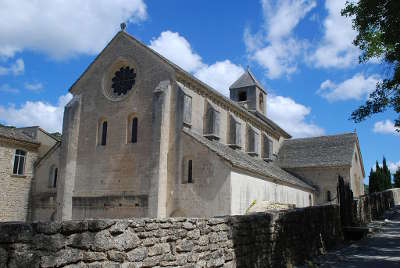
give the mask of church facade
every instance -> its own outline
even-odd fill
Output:
[[[45,155],[36,159],[32,179],[29,220],[55,220],[93,218],[162,217],[186,216],[201,217],[221,215],[244,214],[253,202],[267,201],[295,205],[299,207],[335,202],[337,177],[341,176],[349,183],[356,197],[362,195],[364,172],[358,139],[355,133],[304,139],[291,139],[290,135],[267,117],[266,108],[267,92],[248,69],[230,88],[230,99],[224,96],[123,31],[120,31],[70,88],[73,98],[65,107],[62,139],[54,144]]]

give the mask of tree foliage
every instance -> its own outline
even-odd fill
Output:
[[[394,175],[393,174],[394,187],[396,188],[400,188],[400,167],[398,168],[397,169]]]
[[[385,157],[383,157],[383,163],[381,168],[376,160],[376,166],[374,171],[371,167],[371,169],[369,177],[369,193],[379,192],[388,189],[392,188],[391,178],[391,174],[390,171],[387,166]]]
[[[347,2],[345,7],[342,11],[342,15],[348,17],[352,18],[353,27],[358,33],[353,43],[361,49],[362,53],[359,59],[360,63],[366,62],[372,59],[382,59],[384,63],[388,66],[386,77],[381,82],[377,83],[375,91],[371,93],[367,101],[352,113],[351,118],[356,122],[360,122],[374,114],[382,112],[389,108],[393,109],[399,115],[395,121],[395,125],[398,131],[400,130],[400,26],[400,0],[359,0],[357,3]]]

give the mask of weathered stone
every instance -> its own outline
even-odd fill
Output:
[[[169,222],[164,222],[166,223],[161,223],[159,226],[161,227],[159,228],[168,229],[172,227],[172,224]]]
[[[193,230],[195,227],[196,226],[191,223],[186,221],[186,222],[183,223],[182,227],[187,230]]]
[[[208,220],[208,224],[210,225],[214,225],[221,224],[226,222],[226,219],[224,218],[211,218]]]
[[[62,225],[61,222],[37,222],[32,224],[34,228],[36,233],[51,234],[55,234],[59,232],[61,228]]]
[[[151,246],[157,243],[158,241],[158,239],[156,238],[145,238],[142,242],[143,245],[146,246]]]
[[[166,261],[174,261],[176,260],[176,256],[174,254],[168,253],[164,255],[163,260]]]
[[[119,235],[123,233],[128,228],[129,224],[130,223],[123,221],[125,222],[118,221],[120,222],[116,222],[114,225],[113,224],[109,230],[110,234],[116,236],[114,235]]]
[[[114,220],[104,219],[100,219],[98,220],[88,220],[88,230],[92,232],[95,232],[100,231],[106,229],[114,224],[115,222]]]
[[[102,252],[98,252],[84,251],[82,254],[82,260],[85,262],[91,262],[98,261],[107,260],[106,254]]]
[[[5,243],[16,243],[20,242],[23,243],[27,242],[26,243],[31,241],[33,236],[33,230],[32,225],[28,224],[29,223],[15,222],[16,223],[11,222],[7,222],[5,223],[1,223],[0,226],[0,244]]]
[[[89,268],[101,268],[105,267],[110,268],[119,268],[121,267],[120,263],[113,262],[109,261],[104,261],[106,262],[98,262],[90,263],[86,266]]]
[[[201,246],[207,245],[209,242],[209,237],[207,235],[203,235],[202,237],[201,235],[197,241],[197,244]]]
[[[72,220],[74,221],[66,221],[62,223],[62,228],[61,232],[66,235],[74,233],[79,233],[84,232],[88,230],[88,222],[86,221],[78,221]]]
[[[114,244],[116,249],[122,251],[124,251],[132,249],[138,246],[141,242],[138,236],[132,231],[128,229],[126,231],[119,235],[114,237]]]
[[[187,233],[187,237],[193,239],[198,239],[200,236],[200,230],[197,229],[195,230],[190,231]]]
[[[184,239],[184,240],[179,241],[176,246],[176,251],[179,252],[188,252],[192,250],[194,246],[194,243],[192,241]]]
[[[8,258],[8,254],[6,250],[4,248],[0,247],[0,268],[6,267],[7,262]]]
[[[156,256],[148,257],[142,262],[142,267],[153,267],[157,265],[159,265],[160,261],[162,260],[162,256],[158,255],[160,256]]]
[[[150,223],[145,225],[145,230],[148,231],[155,230],[159,228],[159,225],[156,223]]]
[[[176,261],[177,265],[183,265],[187,264],[187,258],[188,258],[187,254],[179,254],[178,256],[177,254]]]
[[[163,251],[162,247],[158,244],[148,248],[148,256],[149,256],[152,257],[150,256],[160,255],[164,252]]]
[[[136,262],[143,261],[147,256],[148,251],[147,248],[143,247],[139,247],[139,248],[134,249],[128,252],[127,255],[128,260],[132,262]]]
[[[81,261],[83,256],[82,251],[75,249],[63,249],[52,255],[46,255],[41,258],[41,266],[45,268],[48,267],[56,267],[65,265],[78,262],[79,261]]]
[[[65,239],[63,235],[59,234],[49,235],[41,234],[39,234],[34,236],[33,243],[35,248],[37,249],[51,251],[57,251],[62,248],[66,246],[67,239]]]
[[[126,253],[112,250],[107,252],[108,259],[112,261],[119,262],[121,263],[125,261],[127,257],[127,255]]]
[[[144,227],[145,225],[145,220],[143,219],[136,219],[134,220],[130,222],[129,221],[129,226],[133,228],[135,228]]]
[[[10,254],[9,258],[9,262],[8,267],[39,267],[40,262],[40,258],[36,253],[32,252],[26,252],[14,251]]]

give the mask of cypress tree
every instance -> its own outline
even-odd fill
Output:
[[[384,190],[392,188],[391,178],[391,174],[390,171],[387,166],[385,157],[383,157],[382,174],[384,182]]]
[[[400,188],[400,167],[398,167],[394,175],[393,174],[394,180],[394,187],[396,188]]]
[[[368,189],[369,193],[373,193],[377,191],[376,176],[376,175],[372,168],[371,167],[369,178],[369,185]]]
[[[378,163],[378,161],[376,161],[375,179],[376,181],[376,192],[379,192],[384,190],[385,188],[385,181],[382,170]]]

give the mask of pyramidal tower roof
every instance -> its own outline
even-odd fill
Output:
[[[256,86],[266,93],[265,89],[263,87],[257,80],[248,67],[245,72],[229,87],[230,89],[246,87],[252,86]]]

